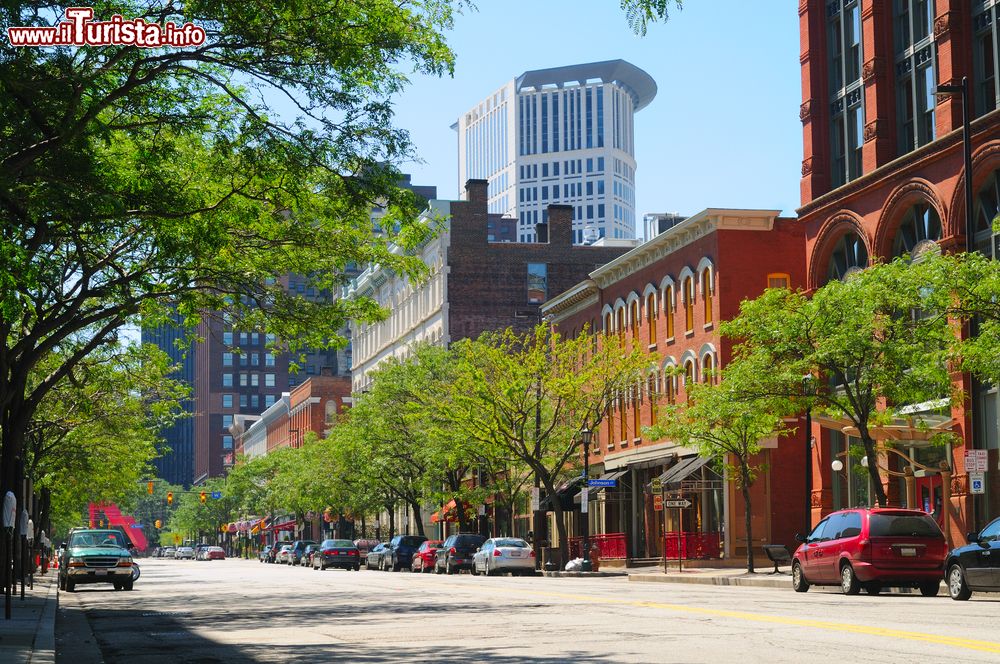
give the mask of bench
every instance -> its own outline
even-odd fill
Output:
[[[792,560],[790,553],[784,545],[779,545],[771,544],[769,545],[763,545],[763,549],[768,558],[774,565],[774,570],[769,574],[779,574],[779,565],[787,565],[791,564]]]

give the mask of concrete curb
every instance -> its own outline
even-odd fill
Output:
[[[557,578],[566,577],[608,578],[617,577],[625,577],[629,574],[624,571],[604,571],[592,572],[570,571],[543,571],[542,575],[546,577],[553,577]]]
[[[759,578],[742,576],[700,575],[678,573],[668,574],[635,574],[629,575],[629,582],[678,583],[723,586],[737,586],[792,590],[790,576],[785,575],[772,578]]]
[[[32,664],[55,664],[55,623],[58,605],[57,583],[52,576],[48,576],[45,582],[48,587],[44,600],[44,607],[38,623],[32,648],[28,661]],[[58,570],[50,570],[48,575],[54,575],[57,580]]]

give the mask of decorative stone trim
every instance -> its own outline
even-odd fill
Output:
[[[874,57],[863,64],[862,73],[862,79],[865,84],[869,84],[873,82],[874,79],[882,74],[884,70],[884,59],[880,57]]]
[[[802,161],[801,170],[801,174],[803,177],[807,176],[811,174],[813,170],[813,157],[808,157]]]
[[[885,127],[887,123],[884,119],[876,118],[864,126],[863,137],[864,142],[869,142],[878,139],[884,132]]]
[[[799,114],[800,121],[804,122],[810,118],[812,109],[812,99],[807,99],[800,105],[800,109]]]
[[[949,32],[950,32],[952,25],[952,12],[946,12],[935,19],[933,31],[936,40],[941,38]]]

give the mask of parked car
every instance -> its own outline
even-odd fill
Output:
[[[174,559],[187,559],[194,560],[194,549],[191,547],[186,547],[182,546],[177,548],[174,555]]]
[[[222,547],[214,546],[209,546],[205,551],[203,555],[205,560],[224,560],[226,557],[225,551]]]
[[[319,548],[320,544],[308,544],[305,548],[299,560],[299,566],[311,567],[312,565],[314,554]]]
[[[525,540],[518,538],[505,538],[493,538],[486,540],[473,557],[472,573],[476,575],[480,572],[488,576],[509,573],[513,576],[522,575],[535,575],[535,555],[533,549]]]
[[[429,540],[422,543],[412,558],[411,565],[411,572],[428,572],[433,571],[435,555],[442,542],[441,540]]]
[[[289,559],[289,555],[291,548],[291,544],[282,544],[278,550],[278,553],[276,554],[274,562],[280,564],[287,564]]]
[[[160,553],[160,557],[166,558],[173,559],[175,555],[176,549],[175,547],[164,547]]]
[[[279,563],[278,557],[280,553],[283,543],[279,542],[272,545],[270,550],[268,554],[268,559],[264,562],[273,563]]]
[[[58,574],[58,582],[60,589],[73,593],[76,586],[82,584],[111,583],[116,590],[132,591],[133,587],[133,561],[128,548],[128,540],[118,530],[102,529],[75,529],[69,536],[66,548],[61,555]]]
[[[360,569],[360,552],[351,540],[341,540],[329,539],[324,540],[313,555],[312,567],[322,571],[329,567],[340,568],[357,571]]]
[[[474,554],[485,541],[486,537],[476,534],[455,534],[446,539],[436,553],[435,558],[435,572],[439,574],[445,573],[452,574],[463,569],[472,569],[473,559]]]
[[[967,534],[968,544],[954,549],[947,555],[945,580],[951,599],[963,601],[969,599],[974,591],[987,592],[1000,592],[1000,518],[993,521],[978,533],[972,532]]]
[[[195,560],[208,560],[206,555],[209,545],[207,544],[197,544],[194,548]]]
[[[856,594],[863,588],[870,594],[878,594],[885,587],[918,587],[923,596],[938,595],[947,552],[946,540],[938,525],[930,515],[918,510],[886,508],[863,508],[838,511],[821,520],[808,537],[796,536],[802,543],[793,556],[792,583],[796,592],[806,592],[811,585],[839,585],[846,595]]]
[[[367,554],[365,558],[365,567],[369,570],[373,569],[384,570],[385,557],[384,556],[387,552],[388,542],[375,545]]]
[[[358,548],[360,556],[365,557],[373,548],[379,544],[379,540],[360,539],[356,539],[353,544]]]
[[[315,545],[316,542],[309,540],[300,540],[292,543],[286,561],[290,565],[299,565],[304,552],[309,545]]]
[[[389,543],[388,561],[386,567],[392,571],[399,571],[403,568],[409,568],[411,564],[413,556],[419,547],[427,538],[423,536],[403,535],[396,535]]]
[[[272,545],[266,545],[258,554],[258,559],[260,563],[270,562],[269,555],[273,547]]]

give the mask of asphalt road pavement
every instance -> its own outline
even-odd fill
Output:
[[[371,571],[315,570],[239,560],[205,561],[142,560],[142,576],[132,592],[117,592],[101,586],[83,586],[75,593],[61,593],[57,632],[57,661],[68,664],[121,663],[220,664],[238,662],[489,662],[493,664],[575,662],[806,662],[1000,662],[1000,595],[976,595],[970,602],[954,602],[944,595],[927,599],[918,595],[843,596],[836,590],[813,589],[805,594],[775,589],[629,583],[623,578],[525,578],[422,575]]]

